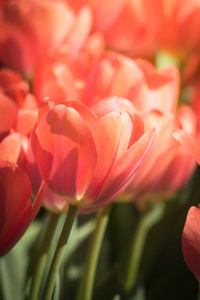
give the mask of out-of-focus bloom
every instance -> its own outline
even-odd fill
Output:
[[[199,52],[200,42],[200,37],[196,32],[200,25],[200,9],[198,0],[186,1],[188,0],[177,0],[173,1],[163,0],[153,0],[158,8],[160,5],[159,14],[157,15],[158,25],[158,37],[160,48],[169,50],[169,51],[177,53],[180,56],[184,56],[188,54]]]
[[[153,129],[144,134],[143,127],[143,121],[137,114],[133,116],[126,112],[122,113],[113,112],[105,115],[99,118],[86,106],[78,102],[64,102],[54,106],[52,102],[45,102],[41,107],[38,118],[38,122],[32,137],[32,144],[33,150],[40,172],[48,187],[57,195],[69,203],[85,209],[95,209],[101,206],[118,193],[131,178],[144,158],[152,142],[154,134]]]
[[[185,224],[182,235],[182,249],[184,258],[186,263],[188,267],[194,274],[200,285],[200,230],[199,232],[200,224],[200,208],[195,207],[191,207],[188,212]],[[173,136],[183,147],[184,151],[187,151],[200,165],[200,145],[198,136],[194,137],[191,133],[186,131],[182,129],[178,129],[173,132]]]
[[[5,161],[0,161],[0,226],[0,256],[5,255],[18,241],[22,236],[33,220],[36,216],[41,206],[44,194],[44,185],[42,185],[40,191],[33,204],[32,203],[30,198],[31,194],[31,184],[29,179],[25,172],[14,163]]]
[[[37,118],[37,114],[38,108],[37,102],[35,98],[29,91],[29,86],[27,82],[23,80],[20,74],[9,69],[3,68],[0,71],[0,118],[0,133],[10,130],[11,128],[20,133],[24,135],[29,135],[33,128]]]
[[[188,212],[187,217],[183,231],[182,238],[182,249],[184,258],[186,263],[188,267],[194,274],[200,285],[200,231],[200,208],[195,207],[191,207]]]
[[[94,29],[103,33],[106,41],[107,46],[111,49],[133,57],[147,58],[152,60],[159,51],[166,51],[176,56],[182,62],[186,63],[188,69],[187,60],[199,53],[200,43],[199,35],[197,32],[200,25],[200,15],[199,0],[194,0],[190,1],[184,0],[138,0],[117,1],[116,5],[114,1],[108,1],[108,5],[97,1],[88,1],[93,9],[94,21]],[[194,59],[189,68],[191,72],[194,66]],[[78,1],[80,6],[80,1]],[[102,13],[104,14],[102,18]]]
[[[157,111],[150,111],[144,118],[145,124],[145,128],[147,131],[149,127],[155,126],[156,130],[156,135],[149,152],[144,164],[141,164],[141,167],[135,175],[127,190],[128,194],[132,197],[139,198],[147,193],[152,190],[157,181],[166,169],[174,156],[177,150],[178,144],[173,138],[171,134],[172,130],[180,126],[177,120],[172,113],[164,113]]]
[[[173,66],[169,66],[159,72],[150,62],[140,59],[133,60],[117,53],[118,52],[106,52],[99,61],[98,61],[90,74],[86,84],[85,91],[83,94],[83,102],[89,106],[90,106],[106,97],[115,96],[126,98],[131,101],[138,111],[143,112],[153,109],[158,109],[167,112],[175,111],[178,99],[179,85],[179,73],[177,68]]]
[[[94,22],[95,26],[95,29],[100,30],[103,32],[107,43],[111,49],[134,56],[150,58],[153,56],[158,46],[156,38],[157,20],[155,16],[157,15],[157,6],[152,4],[151,1],[142,0],[142,1],[133,0],[129,0],[122,3],[121,0],[121,7],[114,19],[109,19],[106,15],[106,18],[111,22],[107,22],[106,25],[102,25],[103,19]],[[115,6],[114,1],[111,1],[111,5]]]
[[[36,66],[46,52],[51,51],[62,44],[67,44],[72,52],[76,52],[79,47],[79,45],[83,43],[91,28],[92,20],[92,16],[89,8],[83,7],[76,13],[63,1],[53,1],[49,0],[45,1],[33,0],[29,1],[21,0],[12,0],[6,2],[1,9],[0,20],[1,33],[0,34],[0,59],[2,63],[11,68],[32,79]]]
[[[81,52],[81,60],[76,58],[72,60],[68,58],[65,53],[56,55],[53,57],[46,57],[41,66],[36,73],[34,88],[37,98],[41,100],[45,97],[49,97],[54,101],[58,101],[64,98],[70,100],[78,100],[84,102],[87,106],[91,107],[95,105],[101,105],[102,108],[108,105],[109,101],[108,98],[111,97],[125,98],[131,102],[139,112],[149,111],[151,109],[158,109],[162,111],[175,111],[177,105],[179,88],[179,73],[177,68],[173,66],[169,66],[158,72],[153,65],[147,61],[138,59],[134,60],[121,55],[115,52],[105,52],[102,56],[102,40],[100,36],[95,35],[90,37],[85,51]],[[99,103],[105,99],[104,103]]]
[[[175,193],[183,187],[191,177],[197,165],[195,160],[188,152],[188,151],[181,146],[175,147],[175,151],[170,160],[168,166],[166,166],[164,171],[161,176],[158,177],[156,181],[152,185],[150,190],[159,197],[159,193],[164,195],[169,196]],[[178,124],[174,127],[176,128],[180,127],[183,130],[192,136],[196,138],[198,134],[197,127],[197,120],[194,111],[190,107],[186,105],[182,105],[174,115],[174,118]],[[173,137],[172,131],[173,133],[173,126],[170,133]]]
[[[17,73],[11,70],[5,68],[0,70],[0,160],[7,160],[16,163],[25,170],[30,177],[32,184],[33,193],[38,189],[41,183],[41,178],[38,171],[34,158],[31,153],[30,141],[30,135],[37,120],[38,106],[36,99],[29,91],[29,86],[27,82],[22,80],[21,76]]]
[[[44,56],[42,61],[38,65],[35,75],[34,84],[34,93],[39,101],[40,102],[46,97],[50,97],[54,101],[59,101],[63,99],[74,100],[81,100],[83,91],[85,87],[86,81],[93,67],[96,63],[102,54],[104,49],[104,41],[102,35],[96,33],[89,36],[79,48],[75,54],[69,46],[59,48],[55,51]],[[76,36],[77,40],[79,38]],[[74,42],[76,43],[76,39]]]
[[[134,176],[132,181],[127,189],[127,200],[137,200],[141,201],[141,197],[144,200],[159,201],[172,195],[182,188],[192,175],[196,167],[195,159],[174,139],[173,132],[180,130],[187,132],[193,136],[197,137],[197,122],[193,110],[189,107],[183,104],[176,113],[164,113],[157,111],[152,111],[143,116],[146,131],[150,127],[155,125],[156,131],[155,138],[149,151],[141,165],[138,171]]]
[[[72,0],[65,0],[72,8],[76,10],[80,8],[81,6],[85,4],[89,5],[92,10],[93,14],[94,23],[93,25],[95,30],[98,30],[103,31],[105,27],[107,29],[116,19],[119,15],[123,8],[127,0],[108,0],[103,2],[99,0],[80,0],[76,1]]]

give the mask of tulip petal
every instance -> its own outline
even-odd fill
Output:
[[[32,204],[30,199],[31,193],[31,184],[29,178],[23,170],[11,163],[5,161],[1,161],[0,166],[0,184],[1,206],[1,212],[0,210],[1,218],[5,221],[1,224],[0,235],[0,252],[1,254],[8,250],[15,241],[15,237],[21,229],[21,228],[26,221],[31,211]]]
[[[89,186],[87,190],[85,198],[89,198],[92,199],[96,197],[102,188],[105,181],[116,159],[117,153],[119,148],[120,140],[122,132],[122,122],[120,114],[116,113],[115,111],[104,116],[95,122],[93,124],[92,129],[95,140],[96,147],[97,151],[97,161],[96,168]]]
[[[66,213],[68,209],[68,203],[64,200],[60,198],[53,193],[51,191],[49,188],[47,188],[45,194],[45,196],[43,202],[43,206],[49,210],[55,213],[61,213],[65,212]]]
[[[13,134],[9,134],[8,136],[4,138],[0,144],[0,160],[3,160],[12,161],[16,163],[19,157],[21,149],[21,139],[19,134],[17,133],[11,133]]]
[[[176,150],[179,146],[177,142],[173,138],[171,133],[174,128],[179,128],[180,124],[174,116],[173,114],[164,114],[158,111],[153,111],[149,113],[144,117],[145,130],[148,130],[155,126],[156,130],[156,134],[151,147],[141,166],[135,175],[133,181],[129,187],[129,191],[134,191],[143,190],[151,186],[158,177],[162,175],[162,173],[176,154]]]
[[[12,99],[11,99],[5,95],[0,94],[0,132],[6,131],[13,127],[15,125],[17,118],[18,114],[18,110],[16,105]]]
[[[123,185],[125,189],[125,184],[130,180],[140,165],[148,151],[150,147],[154,137],[155,133],[155,129],[152,129],[143,135],[136,143],[132,145],[116,163],[113,167],[104,186],[102,191],[94,202],[95,205],[101,202],[105,202],[111,198],[111,197],[116,196],[118,192],[122,190]]]
[[[124,112],[126,111],[133,114],[134,112],[135,114],[136,110],[132,103],[127,99],[125,98],[113,96],[109,97],[107,97],[95,103],[91,107],[92,111],[96,113],[98,115],[104,115],[108,113],[113,111],[120,112]]]
[[[96,150],[93,136],[87,124],[80,115],[73,108],[62,105],[57,105],[47,113],[41,120],[34,134],[32,143],[33,147],[33,151],[41,173],[48,185],[59,197],[69,200],[69,196],[72,199],[73,203],[81,198],[88,186],[96,164]]]
[[[196,140],[191,136],[186,133],[182,130],[174,130],[173,133],[173,137],[182,144],[182,145],[196,160],[199,165],[200,163],[200,145],[198,141]]]

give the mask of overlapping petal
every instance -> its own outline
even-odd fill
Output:
[[[96,164],[96,150],[93,137],[86,122],[82,118],[74,109],[66,107],[63,105],[57,105],[44,116],[40,122],[33,136],[33,146],[35,157],[42,175],[45,180],[52,190],[56,191],[62,198],[71,197],[75,201],[82,197],[88,185]]]

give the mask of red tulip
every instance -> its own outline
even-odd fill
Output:
[[[43,105],[40,111],[37,125],[33,133],[32,142],[33,151],[41,174],[47,185],[54,193],[72,205],[77,205],[82,208],[95,208],[102,205],[112,197],[117,194],[130,179],[133,175],[145,156],[151,144],[154,134],[153,129],[143,135],[143,120],[137,115],[132,116],[126,112],[122,113],[112,112],[98,118],[89,108],[78,102],[63,102],[52,107],[52,103],[47,103]]]
[[[5,161],[0,161],[0,226],[0,256],[5,255],[18,241],[22,236],[33,220],[36,216],[41,206],[43,198],[44,188],[44,184],[42,185],[33,205],[30,198],[31,194],[31,184],[29,178],[23,170],[13,163]]]
[[[200,228],[200,208],[195,207],[191,207],[189,211],[188,212],[187,217],[183,231],[182,238],[182,249],[184,258],[187,265],[189,269],[193,272],[199,283],[200,285]]]

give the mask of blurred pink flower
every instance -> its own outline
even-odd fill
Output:
[[[38,64],[33,85],[34,93],[36,97],[40,103],[46,97],[50,97],[54,101],[59,101],[63,99],[74,100],[81,100],[83,91],[85,87],[86,81],[93,67],[96,63],[102,54],[104,49],[104,41],[102,35],[96,33],[89,36],[85,41],[85,42],[79,49],[76,53],[71,52],[71,48],[62,46],[55,51],[48,54],[44,56],[42,61]]]
[[[62,44],[67,44],[71,52],[76,52],[83,43],[85,38],[91,30],[92,20],[92,16],[89,7],[81,7],[79,11],[76,13],[63,1],[54,1],[48,0],[44,1],[34,0],[29,1],[21,0],[12,0],[7,2],[1,7],[0,22],[1,31],[0,36],[0,59],[2,63],[11,68],[32,79],[36,66],[45,54],[55,49]]]
[[[114,96],[126,98],[130,100],[139,112],[144,112],[153,109],[158,109],[162,111],[175,111],[178,99],[180,81],[178,69],[174,66],[169,66],[159,71],[148,61],[140,59],[132,59],[115,52],[105,52],[103,56],[99,60],[94,67],[91,72],[86,83],[85,91],[83,94],[83,102],[89,106],[90,106],[106,97]]]
[[[9,69],[2,68],[0,71],[0,160],[7,160],[16,163],[27,172],[31,180],[33,193],[36,193],[41,183],[41,178],[32,154],[31,155],[30,139],[30,135],[37,120],[38,106],[36,99],[29,91],[29,84],[21,78],[20,74]]]

